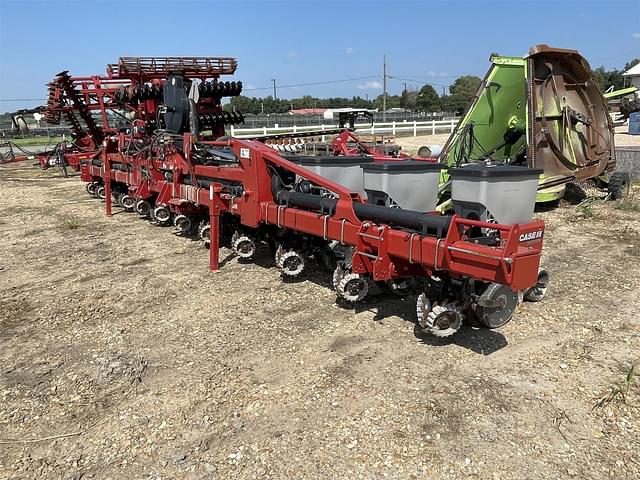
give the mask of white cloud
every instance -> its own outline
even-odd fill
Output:
[[[345,53],[348,55],[350,55],[354,53],[354,49],[352,47],[348,47],[345,49]]]
[[[247,84],[245,87],[245,89],[247,89],[251,90],[257,88],[252,84]]]
[[[380,89],[384,86],[378,81],[370,81],[363,84],[360,84],[356,86],[358,87],[356,88],[365,90],[366,89]]]
[[[632,32],[632,37],[638,39],[640,39],[640,32],[634,32],[633,34]]]
[[[432,70],[430,70],[427,72],[427,76],[432,77],[449,77],[449,74],[446,72],[440,72]]]
[[[290,51],[287,56],[288,56],[289,59],[293,59],[297,57],[297,52],[293,51]]]

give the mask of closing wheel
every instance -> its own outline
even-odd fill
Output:
[[[177,215],[174,219],[174,225],[180,232],[184,234],[188,233],[191,229],[192,225],[192,221],[188,216],[184,215]]]
[[[117,206],[123,207],[122,206],[122,199],[125,195],[125,194],[121,192],[117,192],[112,195],[113,201],[113,203]]]
[[[128,195],[129,194],[125,194],[120,197],[120,203],[123,208],[128,211],[133,211],[134,208],[136,203],[134,198]]]
[[[249,236],[236,231],[232,238],[232,250],[241,258],[246,259],[250,259],[255,254],[256,248],[256,244],[254,240]]]
[[[153,217],[157,222],[161,224],[165,224],[169,222],[171,218],[171,213],[169,209],[165,206],[160,205],[154,208],[153,213]]]
[[[348,272],[348,271],[344,269],[342,265],[338,264],[340,265],[337,265],[333,273],[332,280],[332,284],[335,291],[338,291],[338,288],[340,283],[342,279]]]
[[[299,275],[304,271],[305,265],[305,259],[300,253],[294,250],[287,250],[284,246],[280,245],[276,251],[275,257],[276,265],[281,271],[284,276],[295,277]]]
[[[416,307],[416,311],[418,323],[420,327],[424,330],[428,329],[427,319],[428,315],[431,310],[431,303],[429,299],[425,293],[421,293],[417,298]]]
[[[99,185],[96,190],[96,194],[98,197],[99,198],[103,200],[106,198],[106,191],[104,185]]]
[[[518,292],[515,292],[506,286],[495,283],[491,283],[478,300],[475,311],[476,316],[480,323],[491,329],[498,328],[509,322],[512,318],[518,304],[519,296]]]
[[[94,196],[96,196],[96,191],[99,185],[94,182],[90,182],[92,183],[87,183],[85,187],[87,192],[91,195]]]
[[[531,302],[537,302],[541,301],[545,297],[549,282],[549,276],[548,272],[544,269],[540,269],[538,275],[537,282],[535,286],[529,289],[524,292],[524,299]]]
[[[135,205],[135,210],[142,216],[146,216],[150,215],[151,211],[151,205],[145,200],[139,200]]]
[[[432,308],[429,300],[423,292],[418,298],[416,305],[419,326],[426,332],[438,337],[447,337],[452,335],[460,329],[463,320],[463,316],[456,303],[445,303],[442,305],[433,304]]]
[[[198,233],[200,238],[205,244],[205,245],[209,245],[210,243],[210,224],[207,222],[202,222],[199,227]]]
[[[348,301],[354,303],[360,301],[366,297],[369,289],[369,283],[367,278],[357,273],[347,273],[340,281],[337,290],[338,295]]]

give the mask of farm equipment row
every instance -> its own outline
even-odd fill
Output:
[[[71,77],[64,71],[50,85],[51,99],[44,113],[55,120],[58,114],[72,116],[77,120],[75,142],[61,156],[63,162],[79,172],[89,194],[105,200],[108,216],[114,207],[136,212],[159,225],[172,225],[184,235],[197,235],[209,246],[211,271],[218,269],[219,244],[226,243],[241,260],[253,259],[261,245],[268,246],[283,277],[300,276],[313,261],[333,271],[333,286],[342,302],[358,302],[377,289],[387,289],[398,295],[417,294],[416,311],[421,328],[440,337],[454,334],[466,319],[493,329],[509,322],[522,299],[541,300],[548,281],[547,273],[539,270],[544,224],[532,219],[539,170],[518,166],[478,165],[451,169],[453,210],[445,216],[433,211],[438,198],[438,179],[443,166],[432,161],[414,161],[405,156],[391,157],[359,142],[352,130],[353,116],[342,118],[335,132],[334,155],[326,157],[282,156],[266,143],[274,136],[248,140],[223,137],[225,124],[241,120],[240,112],[223,112],[218,98],[205,96],[209,90],[236,92],[240,82],[226,82],[221,90],[218,76],[235,72],[235,59],[197,58],[125,58],[107,68],[108,77]],[[112,126],[109,110],[127,118],[126,129]],[[91,111],[99,111],[102,122],[92,122]],[[123,103],[123,91],[135,93]],[[499,208],[501,204],[514,206],[509,211]]]
[[[195,141],[189,132],[148,139],[139,145],[135,154],[125,153],[136,140],[125,134],[107,137],[100,155],[81,164],[81,175],[89,193],[105,200],[107,213],[111,214],[112,202],[128,211],[135,211],[161,225],[173,225],[184,235],[198,235],[210,247],[210,269],[217,270],[219,243],[225,241],[240,259],[253,259],[261,243],[271,248],[276,265],[286,278],[301,275],[312,261],[333,270],[333,284],[338,296],[348,302],[362,301],[372,288],[382,286],[401,296],[418,291],[417,316],[422,328],[438,336],[449,336],[459,329],[464,319],[473,314],[481,324],[491,328],[499,327],[510,320],[521,298],[539,299],[547,285],[547,274],[538,272],[544,223],[531,220],[538,172],[518,167],[485,167],[452,171],[455,190],[459,182],[493,182],[507,179],[510,190],[505,189],[500,201],[525,202],[524,222],[505,224],[480,221],[482,198],[475,202],[463,199],[460,204],[468,215],[442,215],[363,202],[361,193],[345,187],[298,164],[299,159],[282,157],[261,142],[250,140]],[[519,191],[514,185],[526,185],[513,175],[533,179],[533,185]],[[439,166],[430,163],[430,168],[439,176]],[[437,187],[431,191],[434,203],[437,192]]]
[[[544,224],[531,220],[536,196],[569,181],[595,177],[615,187],[613,134],[603,97],[595,88],[590,67],[577,52],[536,46],[526,58],[492,56],[492,67],[436,164],[435,159],[417,161],[402,154],[390,154],[362,142],[353,132],[356,115],[367,116],[367,112],[342,113],[336,130],[262,136],[249,140],[223,138],[226,124],[243,123],[242,113],[222,111],[220,96],[240,94],[242,82],[221,82],[219,76],[236,72],[235,59],[202,57],[124,58],[107,68],[107,77],[72,77],[63,71],[52,81],[45,116],[53,124],[64,117],[74,130],[74,141],[43,155],[45,164],[56,161],[80,171],[89,193],[105,200],[109,216],[114,205],[140,214],[161,225],[173,224],[184,235],[198,235],[210,248],[210,269],[217,270],[219,243],[225,241],[238,257],[251,260],[262,243],[273,250],[275,264],[285,277],[301,275],[312,260],[333,270],[333,285],[340,299],[357,303],[380,286],[400,295],[418,292],[416,307],[419,326],[438,336],[452,335],[467,318],[493,329],[509,321],[522,299],[539,301],[545,293],[549,275],[539,268]],[[303,136],[334,135],[332,155],[308,157],[286,148]],[[124,125],[113,125],[114,116],[125,120]]]

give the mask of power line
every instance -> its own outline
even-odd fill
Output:
[[[379,76],[375,75],[369,75],[371,76],[356,77],[345,79],[331,80],[316,82],[305,83],[284,85],[278,85],[278,89],[320,85],[349,82],[368,79],[379,78]],[[274,89],[272,85],[268,87],[263,87],[243,88],[243,91],[270,90]]]
[[[426,85],[426,84],[439,86],[441,87],[445,87],[449,85],[445,85],[432,82],[427,82],[415,79],[398,77],[389,75],[388,78],[399,81],[404,82],[412,82],[421,84]]]
[[[426,78],[456,78],[460,76],[462,75],[451,74],[453,75],[431,75],[411,74],[398,74],[400,75],[409,77]]]
[[[322,85],[340,83],[345,83],[347,82],[379,78],[379,75],[368,75],[370,76],[365,76],[342,79],[313,82],[293,84],[283,85],[277,85],[277,89]],[[46,98],[16,98],[12,99],[0,99],[0,102],[32,101],[46,101]],[[243,88],[243,91],[272,90],[274,89],[274,85],[266,87]]]

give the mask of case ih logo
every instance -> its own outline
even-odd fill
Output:
[[[521,234],[519,237],[519,241],[522,242],[530,241],[539,239],[543,237],[543,230],[537,230],[539,231],[535,231],[527,233]]]

